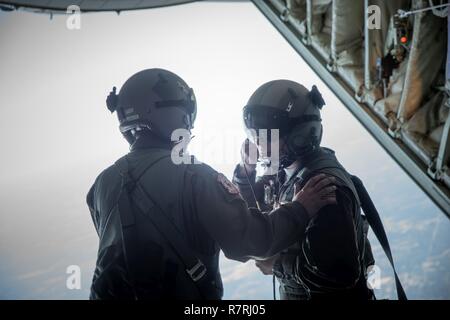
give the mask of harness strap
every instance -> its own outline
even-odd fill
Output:
[[[135,275],[138,270],[139,261],[138,260],[139,256],[136,249],[141,245],[139,241],[134,210],[132,209],[131,202],[137,206],[150,220],[153,225],[160,233],[163,236],[184,265],[187,274],[197,287],[201,296],[204,298],[208,297],[207,293],[209,289],[207,281],[201,281],[206,279],[207,270],[204,264],[187,244],[186,240],[180,231],[170,218],[150,196],[145,190],[139,182],[140,179],[145,172],[158,161],[171,155],[164,155],[152,163],[141,168],[137,174],[138,178],[134,180],[129,171],[128,160],[126,156],[118,160],[115,165],[122,177],[122,189],[119,196],[118,205],[120,219],[122,227],[123,247],[126,262],[132,282],[136,283]],[[136,299],[140,298],[136,293]]]
[[[389,243],[385,230],[378,212],[371,198],[362,182],[359,178],[355,176],[351,176],[353,182],[355,186],[359,196],[361,200],[361,205],[366,217],[368,222],[379,242],[392,267],[394,273],[396,286],[397,294],[399,300],[407,300],[407,297],[396,271],[394,262]]]

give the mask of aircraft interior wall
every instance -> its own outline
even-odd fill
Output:
[[[367,105],[382,122],[391,136],[407,146],[428,169],[428,174],[450,188],[448,138],[450,126],[449,113],[449,86],[446,80],[448,24],[446,12],[435,10],[410,14],[405,17],[397,16],[398,10],[410,11],[429,7],[434,2],[426,0],[409,0],[389,1],[375,0],[357,1],[343,0],[339,1],[327,0],[268,0],[286,23],[297,32],[301,41],[322,58],[330,72],[340,78],[354,95],[356,100]],[[381,16],[379,28],[372,29],[368,24],[365,13],[371,12],[373,5],[379,9]]]

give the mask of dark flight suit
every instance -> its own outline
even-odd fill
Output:
[[[282,299],[295,299],[299,300],[337,298],[370,299],[373,293],[366,287],[366,268],[374,263],[373,258],[367,236],[368,226],[361,214],[358,195],[349,175],[336,159],[332,150],[325,148],[321,148],[313,154],[302,160],[302,167],[286,182],[285,173],[282,169],[277,176],[265,176],[256,178],[254,171],[249,178],[239,176],[239,171],[236,167],[233,181],[250,206],[256,206],[248,181],[252,181],[259,206],[263,210],[271,211],[277,204],[292,201],[294,185],[297,181],[302,186],[313,176],[322,172],[335,177],[337,181],[337,204],[323,207],[316,216],[311,219],[306,229],[299,230],[299,236],[295,244],[281,253],[274,265],[274,273],[280,283],[280,295]]]
[[[185,267],[162,235],[164,231],[151,224],[146,216],[153,212],[140,212],[136,214],[137,233],[142,245],[139,245],[140,266],[142,270],[137,280],[132,283],[124,254],[121,232],[122,228],[117,206],[117,200],[121,187],[121,177],[116,167],[112,166],[101,173],[87,195],[87,201],[99,239],[98,258],[91,289],[91,299],[134,299],[137,286],[140,297],[149,298],[204,299],[221,299],[223,291],[218,264],[220,248],[228,258],[246,262],[250,258],[272,256],[292,245],[305,230],[309,220],[308,214],[302,205],[296,202],[287,203],[267,216],[255,209],[249,209],[235,186],[221,174],[204,164],[189,164],[175,165],[170,158],[171,150],[153,139],[137,140],[127,157],[131,173],[136,172],[144,165],[145,169],[139,178],[140,183],[165,214],[169,216],[192,248],[207,267],[208,281],[215,290],[213,294],[206,296],[200,296],[191,279],[187,277]]]

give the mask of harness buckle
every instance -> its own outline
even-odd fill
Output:
[[[198,260],[197,264],[190,269],[186,269],[186,271],[192,279],[195,283],[196,282],[203,278],[204,275],[206,274],[207,270],[206,266],[199,260]]]

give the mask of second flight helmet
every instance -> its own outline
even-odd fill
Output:
[[[193,90],[187,85],[185,81],[175,74],[167,70],[154,68],[141,71],[130,77],[124,84],[117,95],[115,86],[107,99],[107,107],[112,112],[116,112],[120,123],[120,130],[128,142],[132,143],[140,132],[144,130],[148,130],[161,139],[169,143],[171,139],[172,132],[177,129],[185,129],[190,131],[193,128],[197,110],[196,99]]]
[[[281,153],[279,161],[281,168],[286,167],[293,163],[296,159],[310,153],[318,148],[320,144],[322,136],[322,126],[321,122],[320,111],[325,103],[321,95],[316,86],[312,87],[311,91],[307,90],[304,86],[296,82],[288,80],[276,80],[265,83],[261,86],[253,93],[243,111],[243,116],[248,138],[257,144],[258,134],[259,130],[266,129],[270,132],[270,129],[279,129],[279,138],[283,140],[286,145],[287,152]]]

